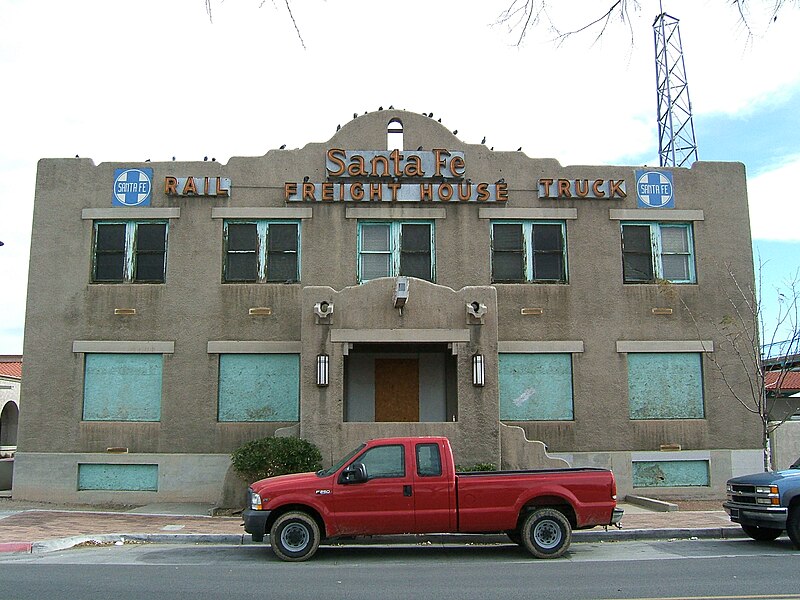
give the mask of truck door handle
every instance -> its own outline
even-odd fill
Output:
[[[407,497],[413,496],[412,495],[412,486],[410,485],[404,485],[403,488],[403,495]]]

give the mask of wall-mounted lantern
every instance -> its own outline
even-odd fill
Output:
[[[325,354],[319,354],[316,359],[316,384],[319,386],[329,386],[329,355]]]
[[[482,387],[485,383],[485,369],[484,356],[481,354],[475,354],[472,358],[472,382],[475,387]]]

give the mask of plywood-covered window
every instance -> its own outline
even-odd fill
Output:
[[[568,421],[573,419],[573,386],[572,355],[568,353],[500,353],[498,357],[500,385],[500,419],[506,421]]]
[[[294,422],[299,420],[300,359],[299,354],[219,354],[218,412],[218,421],[223,422]]]
[[[662,353],[627,353],[628,373],[628,389],[630,418],[635,420],[644,419],[704,419],[702,354],[693,352],[666,352]]]
[[[163,354],[92,353],[85,354],[84,376],[83,421],[132,421],[155,422],[160,420],[161,411]]]

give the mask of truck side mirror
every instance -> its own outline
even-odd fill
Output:
[[[350,465],[342,471],[339,479],[339,483],[347,484],[356,483],[362,483],[368,481],[368,476],[366,467],[363,463],[357,462]]]

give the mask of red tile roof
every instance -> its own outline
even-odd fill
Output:
[[[800,390],[800,371],[767,371],[765,374],[765,386],[767,390],[774,390],[779,389],[783,392]]]
[[[5,377],[17,379],[21,379],[22,375],[22,361],[12,361],[8,362],[4,361],[0,361],[0,376]]]

